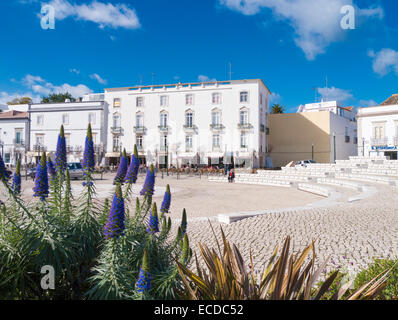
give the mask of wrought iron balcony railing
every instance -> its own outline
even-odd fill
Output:
[[[134,126],[134,132],[137,133],[144,133],[146,128],[143,126]]]
[[[374,146],[387,146],[388,144],[388,139],[386,138],[372,138],[371,141],[371,145]]]
[[[167,126],[159,125],[161,126],[158,126],[160,132],[167,133],[169,130],[169,126],[165,125]]]
[[[111,132],[114,134],[121,134],[122,132],[122,127],[118,126],[117,127],[113,127],[111,128]]]
[[[210,124],[210,129],[214,131],[220,131],[224,129],[224,125],[220,124]]]
[[[253,126],[249,123],[239,123],[238,125],[238,129],[245,130],[251,129],[252,127]]]

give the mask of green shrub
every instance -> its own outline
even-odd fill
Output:
[[[398,260],[375,259],[373,263],[366,269],[360,272],[357,276],[354,283],[355,289],[360,287],[371,279],[381,274],[384,270],[391,269],[390,276],[387,281],[385,289],[381,293],[378,299],[387,300],[394,300],[398,298]]]

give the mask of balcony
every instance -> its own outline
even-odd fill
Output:
[[[264,124],[261,124],[260,126],[260,130],[261,132],[265,132],[265,128]]]
[[[168,133],[169,129],[169,126],[165,125],[167,126],[159,125],[161,126],[158,126],[160,132],[163,133]]]
[[[73,146],[66,146],[66,152],[68,153],[72,153],[74,150]]]
[[[137,151],[141,152],[144,151],[143,145],[140,145],[136,144],[137,148]]]
[[[137,134],[144,134],[145,130],[145,127],[143,126],[134,126],[134,132]]]
[[[114,153],[119,152],[120,154],[121,150],[121,147],[116,145],[114,146],[113,146],[112,150]]]
[[[15,139],[14,138],[13,143],[16,147],[24,147],[25,145],[24,140],[20,139]]]
[[[168,150],[167,151],[168,147],[164,145],[161,145],[160,147],[160,151],[163,152],[169,151]]]
[[[122,134],[122,127],[118,126],[119,127],[112,127],[111,130],[112,134]]]
[[[387,146],[388,144],[388,139],[386,138],[372,138],[371,141],[371,145],[374,146]]]
[[[33,147],[33,151],[40,152],[47,151],[47,150],[46,146],[40,145],[34,145]]]
[[[243,130],[250,130],[252,127],[253,126],[249,123],[239,123],[238,125],[238,129]]]
[[[185,132],[193,132],[197,129],[196,125],[184,125],[183,127]]]
[[[222,131],[224,128],[225,127],[221,124],[210,124],[210,130],[215,131]]]
[[[81,153],[83,150],[82,146],[74,146],[72,150],[73,152],[77,153]]]

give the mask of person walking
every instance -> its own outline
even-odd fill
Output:
[[[229,173],[228,180],[231,184],[232,183],[234,182],[235,174],[233,168],[232,171],[231,169]]]

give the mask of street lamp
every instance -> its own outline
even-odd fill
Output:
[[[169,176],[168,167],[168,155],[169,157],[168,152],[168,142],[166,142],[166,172],[167,176]]]
[[[362,141],[363,141],[362,150],[362,154],[364,158],[365,155],[365,144],[364,146],[365,142],[365,138],[363,136]]]
[[[314,143],[312,143],[312,161],[314,161]]]
[[[335,132],[333,132],[333,136],[334,150],[334,163],[336,163],[336,136]]]

